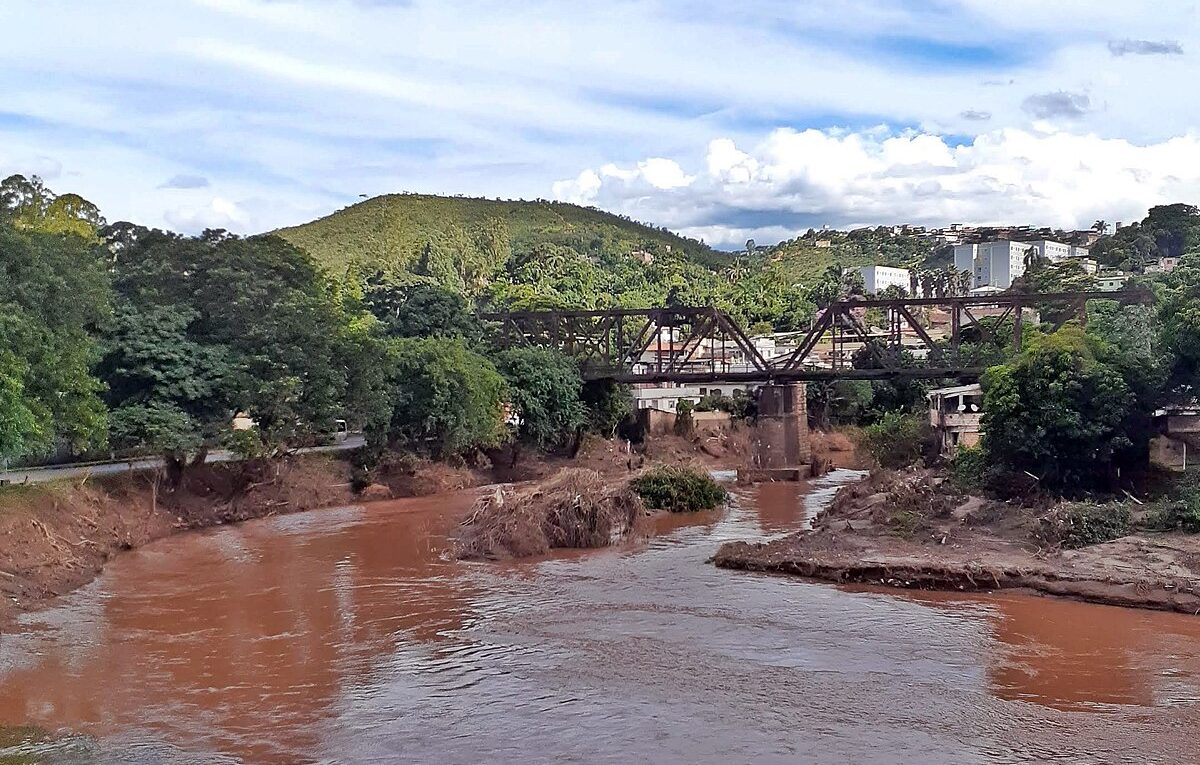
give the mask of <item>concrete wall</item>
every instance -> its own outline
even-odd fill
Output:
[[[693,412],[692,416],[696,429],[701,430],[728,429],[732,423],[732,417],[728,412],[720,411],[711,411],[707,412]]]
[[[1181,472],[1186,469],[1188,461],[1187,446],[1186,442],[1165,436],[1158,436],[1150,441],[1150,460],[1151,464],[1167,469]]]
[[[657,409],[638,409],[637,414],[639,428],[647,436],[665,435],[673,433],[677,415]]]

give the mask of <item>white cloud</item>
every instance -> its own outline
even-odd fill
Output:
[[[813,225],[852,226],[907,222],[923,224],[1016,222],[1067,227],[1088,227],[1096,219],[1139,220],[1153,204],[1200,198],[1200,137],[1191,134],[1147,145],[1071,132],[1000,129],[957,147],[937,136],[914,132],[892,134],[875,129],[859,132],[776,129],[747,151],[728,138],[711,141],[704,156],[691,163],[706,168],[703,173],[687,177],[680,168],[676,177],[687,180],[665,195],[650,195],[644,173],[624,176],[586,171],[578,177],[589,179],[587,201],[599,206],[668,225],[718,245],[738,245],[750,237],[764,243],[792,236]]]
[[[220,197],[213,197],[205,205],[181,207],[167,211],[164,216],[167,222],[177,229],[187,232],[196,232],[206,229],[225,229],[233,231],[243,230],[248,220],[248,216],[236,203]]]
[[[1106,199],[1112,208],[1154,194],[1094,168],[1084,173],[1056,165],[1061,180],[1030,175],[1049,158],[1025,158],[1013,130],[1046,147],[1065,127],[1081,138],[1128,139],[1138,161],[1196,127],[1195,109],[1185,94],[1200,77],[1200,29],[1191,3],[1166,0],[1151,13],[1120,0],[948,0],[936,3],[897,3],[886,0],[748,0],[738,3],[619,0],[492,2],[485,0],[178,0],[111,0],[88,3],[4,0],[0,4],[0,166],[12,171],[53,173],[55,189],[79,191],[98,203],[108,217],[161,225],[219,219],[212,198],[234,202],[241,218],[223,216],[246,232],[293,223],[371,194],[402,190],[530,198],[547,195],[618,208],[657,224],[727,232],[735,244],[749,230],[765,241],[801,225],[801,217],[855,220],[877,214],[896,219],[975,215],[963,183],[1024,199],[1029,188],[1069,198],[1041,197],[1047,218]],[[163,180],[180,174],[210,179],[207,189],[160,191]],[[1133,53],[1177,43],[1182,55],[1112,55],[1112,40]],[[1010,158],[982,159],[991,142],[1004,135]],[[975,137],[987,129],[967,154],[941,136]],[[905,126],[913,133],[863,127],[875,123]],[[127,20],[137,18],[139,34],[131,45]]]

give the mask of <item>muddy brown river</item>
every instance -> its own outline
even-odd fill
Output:
[[[797,529],[849,473],[840,472],[810,485],[770,484],[742,492],[735,506],[721,513],[661,518],[654,538],[638,547],[557,556],[552,559],[501,565],[447,562],[438,556],[454,520],[471,501],[470,494],[407,500],[276,518],[168,539],[113,560],[102,577],[0,639],[0,762],[104,763],[1200,763],[1200,617],[1116,609],[1021,595],[967,596],[858,589],[715,569],[705,561],[723,540],[767,537]]]

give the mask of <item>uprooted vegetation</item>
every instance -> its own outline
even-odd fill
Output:
[[[1033,533],[1036,539],[1053,547],[1068,549],[1077,549],[1114,540],[1128,535],[1132,529],[1132,515],[1129,507],[1123,503],[1104,503],[1079,502],[1061,504],[1052,508],[1038,520],[1038,524]]]
[[[706,471],[686,466],[664,466],[651,469],[631,482],[632,488],[650,508],[675,512],[691,512],[714,509],[721,505],[727,497],[727,493]]]
[[[615,485],[595,471],[586,469],[565,469],[549,479],[530,486],[499,487],[479,500],[474,512],[461,524],[462,531],[453,548],[455,557],[466,559],[494,559],[542,555],[555,548],[595,548],[608,546],[641,534],[645,507],[637,494],[624,483]]]

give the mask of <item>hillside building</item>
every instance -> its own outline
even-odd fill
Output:
[[[1005,240],[955,246],[954,261],[955,268],[972,274],[972,288],[990,287],[1003,290],[1009,288],[1016,279],[1024,274],[1026,257],[1031,243],[1007,241]]]
[[[876,295],[890,287],[900,287],[907,293],[911,288],[911,281],[909,269],[875,265],[861,267],[859,270],[863,279],[865,292],[869,295]]]
[[[956,246],[954,250],[955,269],[973,274],[972,288],[992,287],[1002,290],[1009,288],[1025,271],[1025,265],[1031,250],[1039,256],[1056,263],[1071,259],[1087,260],[1090,251],[1085,247],[1059,242],[1047,239],[1024,241],[997,240]]]

